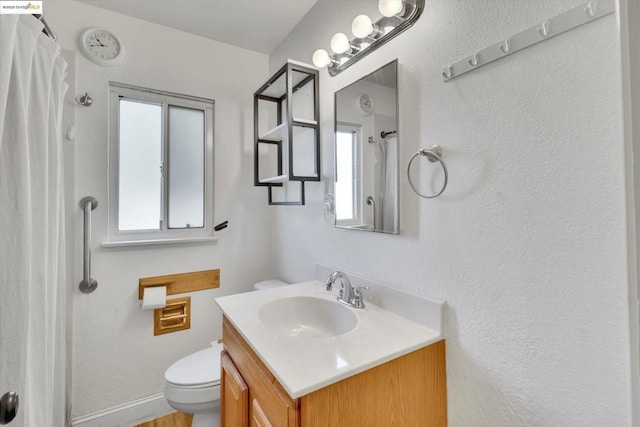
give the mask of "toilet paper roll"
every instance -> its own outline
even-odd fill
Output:
[[[167,291],[166,286],[154,286],[152,287],[145,287],[144,290],[142,304],[142,309],[153,309],[164,308],[166,305],[166,301]]]

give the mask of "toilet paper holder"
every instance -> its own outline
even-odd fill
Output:
[[[159,335],[183,330],[190,329],[191,297],[189,296],[167,300],[164,308],[155,309],[154,314],[154,335]]]
[[[144,295],[144,289],[148,287],[165,286],[167,290],[166,295],[179,294],[217,288],[220,288],[220,269],[213,269],[210,270],[182,273],[159,276],[140,278],[138,285],[138,299],[142,300]]]

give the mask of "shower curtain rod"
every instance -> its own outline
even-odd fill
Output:
[[[33,17],[37,19],[44,25],[43,32],[44,33],[55,41],[57,39],[55,34],[51,29],[44,17],[44,15],[40,14],[41,15],[34,14]]]

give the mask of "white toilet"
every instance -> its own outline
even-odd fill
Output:
[[[191,354],[173,363],[165,372],[165,396],[170,406],[181,412],[194,414],[192,427],[219,426],[220,384],[220,354],[222,350],[222,344],[214,343],[211,347]]]
[[[194,414],[192,423],[192,427],[218,427],[220,423],[220,354],[223,349],[222,344],[215,342],[211,347],[188,355],[172,364],[165,372],[165,397],[170,406],[179,411]],[[288,285],[289,284],[278,280],[268,280],[254,284],[254,290],[264,290]]]

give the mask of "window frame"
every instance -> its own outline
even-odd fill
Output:
[[[114,82],[109,82],[109,120],[108,195],[108,226],[107,241],[101,245],[105,247],[153,244],[200,242],[217,241],[213,228],[214,206],[214,117],[215,100]],[[119,163],[120,147],[119,136],[120,132],[119,115],[120,99],[162,105],[162,163],[158,167],[162,167],[161,204],[161,218],[158,230],[119,230]],[[174,229],[168,228],[169,193],[169,106],[204,111],[204,208],[203,217],[204,227],[199,227]]]
[[[342,122],[336,123],[336,135],[334,151],[337,153],[337,133],[352,134],[352,168],[353,172],[352,179],[352,194],[353,218],[338,219],[336,214],[335,225],[341,227],[359,225],[362,223],[362,189],[361,185],[362,181],[362,126],[358,124]],[[335,167],[336,173],[334,177],[334,186],[337,182],[337,155],[334,155],[336,163]]]

